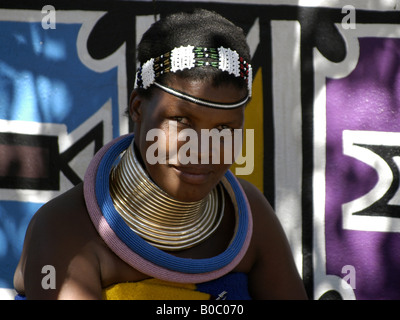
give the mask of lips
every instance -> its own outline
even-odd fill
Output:
[[[187,183],[194,184],[202,184],[206,182],[209,178],[211,174],[211,170],[208,167],[200,165],[196,166],[175,166],[173,165],[172,167],[177,174],[179,178],[183,181]]]

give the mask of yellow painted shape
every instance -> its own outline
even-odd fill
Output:
[[[254,169],[252,173],[248,175],[236,175],[254,184],[262,193],[264,190],[263,180],[264,172],[264,142],[263,119],[263,92],[262,69],[259,68],[253,82],[252,91],[252,98],[245,110],[245,118],[244,131],[246,135],[246,129],[254,129]],[[243,157],[250,156],[245,154],[246,148],[246,137],[244,134],[243,145]],[[239,165],[234,163],[231,168],[232,172],[235,173],[235,168],[246,166],[244,164]]]
[[[152,278],[137,282],[133,282],[119,283],[111,286],[103,290],[103,299],[106,300],[209,300],[211,295],[197,291],[196,290],[196,285],[192,284],[185,284],[170,282]]]

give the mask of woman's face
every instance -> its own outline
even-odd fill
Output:
[[[220,163],[213,163],[211,148],[214,142],[209,138],[203,138],[202,132],[214,129],[220,130],[227,129],[242,129],[244,121],[244,106],[234,109],[221,109],[211,108],[195,104],[174,96],[157,88],[149,98],[140,97],[134,92],[131,97],[130,112],[132,119],[135,123],[135,143],[140,153],[147,171],[154,182],[171,196],[180,201],[196,201],[205,197],[218,182],[231,165],[230,161],[225,161],[224,150],[224,139],[220,139]],[[232,103],[243,99],[246,95],[246,90],[239,90],[233,85],[227,84],[216,87],[205,81],[193,81],[176,78],[169,85],[176,90],[181,91],[198,98],[223,103]],[[196,133],[197,143],[197,149],[195,154],[198,164],[182,164],[182,157],[178,157],[180,148],[186,144],[185,152],[180,155],[188,155],[187,143],[193,136],[185,141],[178,141],[177,134],[185,132],[184,129],[190,129],[191,133]],[[166,158],[164,163],[157,162],[153,165],[149,158],[147,152],[151,145],[153,150],[155,141],[147,136],[148,132],[153,129],[162,133],[166,140],[156,146],[164,145],[157,152],[165,152]],[[206,150],[209,158],[208,164],[204,163],[204,154]],[[210,148],[204,148],[207,139]],[[178,153],[173,156],[174,145]]]

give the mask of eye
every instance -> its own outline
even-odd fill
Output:
[[[177,117],[173,117],[173,121],[174,120],[178,122],[182,122],[183,118],[184,117],[175,116]]]
[[[183,125],[188,125],[190,124],[188,119],[186,117],[180,116],[173,116],[171,119]]]
[[[227,125],[221,125],[215,128],[220,131],[227,129],[231,131],[232,132],[235,130],[231,127]]]

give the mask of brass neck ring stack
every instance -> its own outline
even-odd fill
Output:
[[[150,244],[162,250],[171,251],[183,250],[197,245],[211,236],[218,227],[223,217],[225,204],[223,187],[219,183],[204,199],[194,202],[184,202],[174,199],[152,181],[136,157],[134,147],[134,139],[119,162],[113,169],[110,176],[110,194],[115,208],[120,215],[131,229]]]

